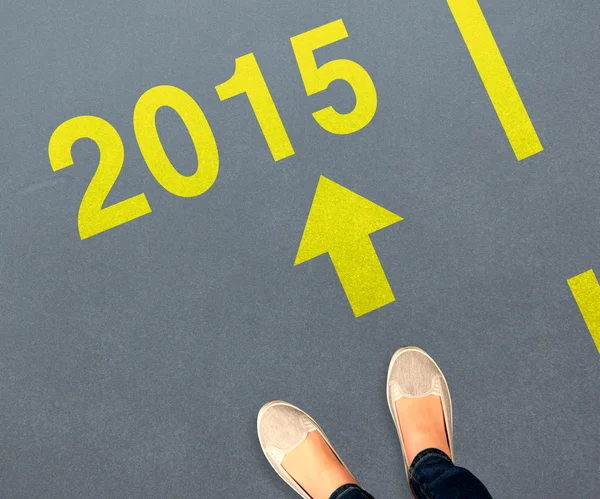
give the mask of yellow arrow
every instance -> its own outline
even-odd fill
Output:
[[[321,175],[315,194],[294,265],[300,264],[326,253],[329,254],[355,316],[358,317],[394,301],[395,298],[370,238],[369,234],[402,220],[402,218],[380,206]]]

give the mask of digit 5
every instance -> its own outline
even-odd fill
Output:
[[[327,89],[330,83],[335,80],[344,80],[350,84],[356,96],[356,104],[354,109],[346,114],[339,113],[331,106],[314,112],[313,116],[320,126],[333,134],[348,134],[358,131],[367,125],[374,116],[377,106],[377,93],[372,80],[367,71],[360,65],[354,61],[343,59],[333,60],[317,68],[313,51],[317,49],[348,37],[346,29],[342,20],[335,21],[295,36],[290,39],[304,85],[308,96]]]

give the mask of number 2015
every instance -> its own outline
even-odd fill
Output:
[[[218,148],[211,128],[201,108],[187,93],[176,87],[164,85],[150,88],[139,99],[134,108],[133,119],[134,132],[142,155],[151,173],[160,185],[172,194],[183,197],[194,197],[206,192],[216,180],[219,168]],[[98,167],[82,199],[78,215],[79,234],[82,240],[145,215],[152,211],[145,194],[141,193],[107,207],[102,207],[123,166],[124,158],[123,143],[117,131],[110,123],[96,116],[77,116],[59,125],[50,138],[48,149],[50,163],[53,170],[58,171],[73,164],[71,149],[75,142],[83,138],[89,138],[97,144],[100,154]],[[324,90],[335,80],[345,80],[357,94],[354,110],[344,114],[339,113],[330,106],[313,113],[313,117],[322,128],[334,134],[350,134],[366,126],[374,116],[377,106],[377,93],[371,78],[364,68],[354,61],[342,59],[332,60],[317,68],[314,50],[348,37],[343,21],[338,20],[295,36],[290,39],[304,86],[309,96]],[[242,94],[246,94],[274,160],[278,161],[294,154],[294,150],[254,55],[250,53],[235,59],[235,72],[229,80],[215,87],[221,101]],[[186,176],[179,173],[168,158],[160,140],[156,125],[156,112],[163,106],[170,107],[180,116],[192,139],[198,160],[198,167],[194,174]]]

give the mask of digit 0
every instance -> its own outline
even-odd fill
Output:
[[[135,134],[143,157],[150,171],[157,181],[168,191],[178,196],[185,197],[192,197],[200,195],[209,189],[217,178],[219,166],[219,159],[217,146],[213,133],[203,112],[196,102],[185,92],[177,87],[164,85],[151,88],[142,95],[135,106],[133,120]],[[193,142],[197,156],[198,166],[197,170],[192,176],[186,176],[179,173],[171,163],[161,143],[156,126],[156,111],[163,106],[171,107],[179,115],[186,127]]]

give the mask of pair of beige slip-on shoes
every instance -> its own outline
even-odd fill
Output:
[[[389,408],[397,430],[401,445],[407,479],[410,465],[407,461],[402,433],[395,403],[400,397],[417,398],[433,394],[440,396],[450,451],[450,457],[454,462],[453,447],[452,408],[449,390],[443,373],[430,356],[418,347],[410,346],[401,348],[394,353],[390,362],[387,379],[387,399]],[[258,437],[263,451],[270,464],[284,481],[304,499],[312,499],[307,493],[281,465],[286,454],[300,445],[311,431],[318,431],[342,464],[347,468],[321,428],[311,416],[292,404],[276,399],[266,404],[260,409],[257,420]]]

